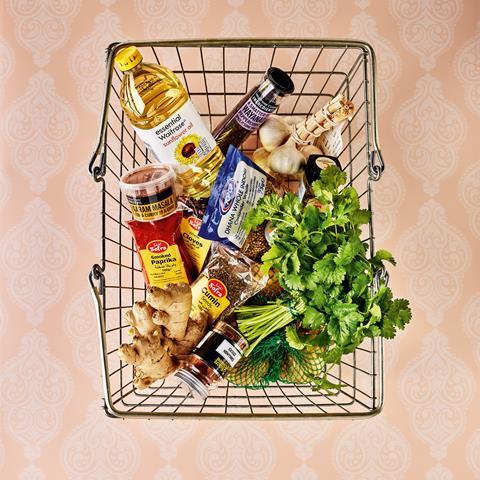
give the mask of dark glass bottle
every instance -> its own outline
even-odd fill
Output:
[[[209,391],[215,384],[223,379],[230,369],[236,365],[248,347],[248,343],[240,333],[230,325],[222,321],[217,321],[212,329],[204,337],[195,348],[191,354],[184,360],[183,367],[176,372],[175,377],[184,390],[194,397],[204,401],[207,398]]]
[[[257,129],[265,120],[279,105],[283,98],[291,94],[294,89],[294,85],[289,75],[278,67],[270,67],[267,71],[263,81],[258,85],[251,89],[213,131],[213,136],[225,156],[230,144],[239,147],[251,133]]]

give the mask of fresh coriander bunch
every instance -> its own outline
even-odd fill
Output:
[[[385,261],[396,264],[392,254],[385,250],[380,250],[371,258],[367,258],[368,244],[361,241],[361,225],[369,223],[370,211],[361,209],[357,191],[351,186],[344,186],[347,180],[346,173],[337,167],[332,166],[322,171],[320,178],[311,185],[315,198],[304,204],[291,192],[282,198],[274,194],[262,198],[254,209],[249,212],[244,224],[248,231],[269,219],[274,229],[270,249],[262,258],[265,273],[272,267],[277,273],[279,281],[290,297],[276,302],[253,308],[248,306],[237,309],[239,328],[252,344],[252,348],[277,329],[286,328],[287,339],[293,348],[317,347],[325,365],[338,363],[342,355],[353,351],[367,337],[381,336],[391,338],[410,321],[411,313],[407,299],[394,299],[390,288],[381,283],[376,293],[373,288],[375,273],[383,267]]]

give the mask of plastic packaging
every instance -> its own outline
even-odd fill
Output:
[[[219,241],[233,248],[241,248],[245,242],[247,234],[242,225],[248,213],[267,192],[267,175],[251,160],[237,149],[231,146],[228,151],[226,158],[220,169],[211,193],[199,233],[201,237],[211,240]]]
[[[179,207],[182,210],[183,216],[180,226],[180,232],[187,251],[192,261],[197,277],[202,269],[206,259],[209,253],[212,242],[199,236],[199,231],[201,226],[204,209],[198,208],[196,204],[200,201],[193,202],[188,200],[179,202]]]
[[[167,217],[159,220],[149,222],[132,220],[126,222],[134,238],[138,255],[144,275],[147,287],[155,286],[162,287],[170,283],[190,283],[192,278],[191,272],[192,268],[191,262],[185,250],[182,239],[179,233],[179,227],[182,217],[182,213],[178,211]]]
[[[212,249],[210,260],[198,278],[192,285],[192,313],[203,311],[209,313],[211,319],[226,318],[233,312],[234,308],[241,305],[258,292],[266,285],[267,277],[260,272],[260,265],[252,261],[238,251],[234,251],[219,243],[215,243]]]

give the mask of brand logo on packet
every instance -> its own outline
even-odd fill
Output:
[[[222,214],[226,214],[232,206],[234,202],[236,191],[236,186],[235,181],[232,177],[225,185],[222,191],[220,199],[220,207]]]
[[[227,293],[227,289],[225,285],[220,280],[214,279],[210,279],[208,282],[208,290],[215,296],[220,298],[225,297]]]
[[[147,244],[147,248],[150,252],[155,253],[161,253],[165,251],[169,248],[169,244],[166,242],[162,240],[157,240],[150,242]]]
[[[187,218],[187,220],[189,224],[195,231],[199,231],[201,226],[202,221],[198,218],[191,216]]]

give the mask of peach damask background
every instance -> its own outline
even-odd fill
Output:
[[[241,480],[268,479],[317,480],[329,478],[354,479],[413,479],[442,480],[480,478],[480,278],[480,171],[479,152],[480,82],[480,3],[476,0],[224,0],[90,0],[3,0],[1,7],[0,54],[1,153],[0,180],[0,294],[0,406],[1,410],[0,479],[70,479]],[[95,318],[85,276],[97,256],[98,199],[96,186],[85,172],[96,139],[103,77],[104,49],[109,42],[126,39],[200,37],[272,37],[354,37],[372,42],[378,56],[380,141],[388,169],[375,191],[377,244],[394,251],[400,264],[390,275],[396,295],[410,297],[415,315],[411,326],[392,343],[387,343],[385,409],[379,417],[364,421],[250,422],[125,421],[108,419],[102,411]]]

